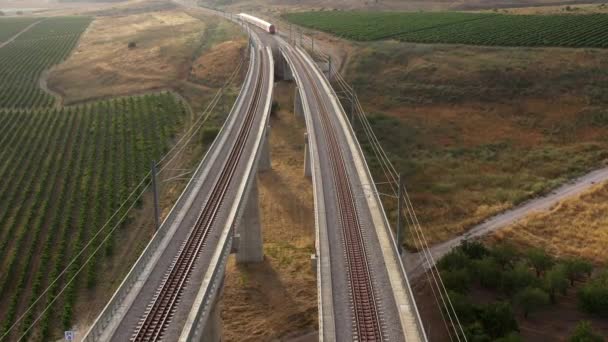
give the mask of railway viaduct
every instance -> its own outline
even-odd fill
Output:
[[[250,35],[250,66],[241,91],[220,133],[198,166],[190,182],[155,235],[111,299],[85,335],[84,341],[221,341],[221,322],[219,312],[226,261],[231,252],[236,253],[237,262],[258,262],[263,260],[262,231],[260,223],[256,174],[270,168],[268,142],[270,105],[275,74],[296,81],[295,113],[306,121],[307,133],[304,172],[313,182],[316,230],[316,253],[313,258],[316,265],[319,308],[319,341],[427,341],[426,336],[390,227],[362,152],[340,104],[327,79],[303,49],[249,26]]]

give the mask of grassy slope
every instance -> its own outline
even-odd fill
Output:
[[[525,247],[544,246],[548,252],[560,256],[579,256],[604,265],[608,260],[608,250],[606,246],[608,239],[608,232],[604,229],[608,223],[608,218],[605,214],[608,207],[606,203],[608,199],[608,184],[600,184],[585,193],[563,201],[547,212],[535,213],[525,219],[495,233],[489,238],[493,240],[506,240]]]
[[[534,49],[508,49],[419,45],[389,42],[358,45],[357,51],[347,68],[347,77],[355,86],[385,147],[404,174],[416,207],[430,238],[436,242],[458,233],[489,216],[545,191],[570,178],[600,165],[607,158],[608,102],[606,98],[608,51],[598,50]]]

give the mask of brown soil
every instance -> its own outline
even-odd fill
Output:
[[[304,123],[296,120],[291,110],[293,102],[293,83],[281,83],[275,89],[274,96],[282,109],[271,117],[272,128],[270,138],[272,169],[259,174],[258,183],[260,194],[260,209],[262,217],[262,232],[264,239],[265,261],[259,264],[237,265],[232,257],[227,267],[221,315],[224,323],[224,337],[226,341],[253,341],[288,340],[300,335],[308,335],[317,328],[316,278],[311,267],[310,255],[314,253],[314,225],[312,189],[310,180],[303,176],[303,145]]]

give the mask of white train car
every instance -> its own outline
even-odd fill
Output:
[[[277,31],[274,25],[261,19],[251,15],[244,13],[239,13],[238,17],[247,22],[251,24],[261,28],[265,31],[271,34],[273,34]]]

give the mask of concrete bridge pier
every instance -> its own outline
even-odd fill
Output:
[[[304,118],[304,113],[302,101],[299,90],[298,86],[295,87],[294,102],[294,113],[297,118],[302,119]]]
[[[263,241],[261,229],[260,215],[258,195],[257,177],[250,186],[251,188],[248,195],[247,201],[237,227],[238,238],[234,240],[238,245],[236,253],[236,257],[237,263],[251,263],[262,262],[264,258],[263,251]]]
[[[260,152],[261,153],[259,162],[258,167],[258,171],[266,171],[271,169],[271,161],[269,144],[270,126],[269,124],[266,130],[265,135],[265,136],[262,143],[262,148]]]
[[[208,320],[203,329],[201,335],[201,341],[210,342],[222,342],[223,326],[221,316],[221,304],[223,293],[223,279],[220,288],[220,293],[218,293],[209,314]]]
[[[305,144],[304,153],[304,176],[309,178],[312,177],[311,168],[311,151],[310,151],[308,135],[306,132],[304,135]]]

